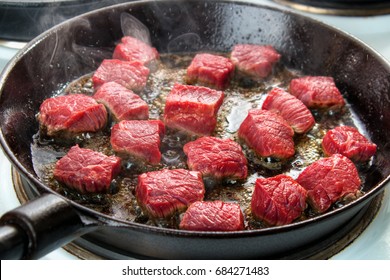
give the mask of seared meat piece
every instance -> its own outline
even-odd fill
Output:
[[[136,61],[135,62],[123,61],[115,59],[105,59],[98,68],[93,75],[92,79],[93,83],[95,89],[97,89],[105,83],[113,81],[131,90],[137,91],[141,91],[145,87],[149,73],[149,69],[140,62]]]
[[[295,96],[303,102],[306,106],[310,108],[333,107],[341,107],[345,105],[345,102],[340,92],[336,86],[333,78],[324,76],[306,76],[300,78],[292,79],[290,83],[289,90],[290,93]]]
[[[139,205],[151,216],[157,218],[162,218],[171,216],[177,212],[183,212],[192,202],[203,200],[205,190],[203,180],[200,172],[181,169],[168,170],[167,168],[162,170],[149,172],[143,174],[138,177],[138,184],[136,190],[136,195]]]
[[[97,101],[104,104],[108,108],[112,115],[115,121],[138,119],[139,120],[148,119],[149,115],[149,109],[147,103],[143,100],[136,94],[130,90],[115,82],[107,82],[101,86],[93,96]]]
[[[247,176],[247,161],[245,156],[243,153],[240,145],[232,140],[228,139],[222,139],[214,137],[205,136],[184,145],[183,149],[185,154],[187,155],[187,162],[189,169],[193,170],[200,171],[204,177],[213,177],[219,179],[225,178],[238,179],[245,179]]]
[[[262,109],[272,111],[281,115],[293,129],[297,133],[304,133],[308,131],[312,128],[315,123],[315,120],[309,109],[298,99],[292,95],[280,88],[273,88],[268,94],[262,106]]]
[[[254,217],[263,221],[269,225],[285,225],[290,223],[294,220],[301,216],[302,212],[307,208],[306,199],[307,191],[298,183],[290,177],[283,174],[281,174],[270,178],[259,178],[256,180],[255,187],[252,197],[251,204],[251,211]]]
[[[175,129],[182,130],[190,134],[201,135],[210,135],[214,131],[217,121],[217,114],[219,109],[222,104],[224,96],[224,92],[211,89],[206,87],[175,84],[168,96],[166,102],[164,114],[164,121],[167,126]]]
[[[42,130],[49,136],[53,137],[60,136],[66,138],[70,138],[77,134],[85,132],[95,132],[103,128],[107,122],[107,112],[103,104],[97,104],[96,100],[91,97],[81,94],[68,94],[70,95],[59,96],[47,99],[41,104],[38,118]]]
[[[279,60],[281,56],[272,46],[266,45],[239,44],[234,46],[231,55],[231,60],[235,65],[237,70],[255,79],[262,79],[267,77],[272,71],[273,67]]]
[[[360,191],[359,190],[361,182],[356,168],[352,161],[340,154],[335,154],[330,157],[321,159],[308,166],[297,178],[297,182],[307,190],[308,196],[308,202],[317,213],[322,213],[329,209],[333,203],[343,198],[346,200],[353,199],[360,195]]]
[[[235,231],[244,229],[244,219],[243,214],[238,203],[231,203],[220,201],[197,201],[190,205],[183,217],[180,223],[180,229],[198,231]]]
[[[272,157],[280,159],[286,159],[294,155],[295,151],[293,138],[294,132],[292,128],[288,124],[280,115],[270,111],[258,109],[251,109],[238,130],[238,136],[244,140],[250,148],[251,148],[261,157]]]
[[[118,153],[130,155],[141,160],[146,161],[152,164],[157,164],[161,161],[160,143],[165,131],[164,124],[158,120],[125,120],[116,124],[112,127],[110,140],[113,150]]]
[[[155,60],[159,58],[159,54],[157,50],[145,43],[140,40],[130,36],[126,36],[121,39],[121,43],[118,44],[115,49],[113,55],[113,59],[116,59],[130,61],[140,61],[144,66]]]
[[[334,154],[341,154],[349,158],[354,161],[366,161],[374,155],[376,151],[376,145],[372,143],[355,128],[347,126],[340,126],[328,131],[324,137],[322,141],[322,145],[324,152],[327,156]]]
[[[219,89],[223,89],[229,84],[230,80],[234,73],[234,66],[232,62],[227,58],[219,55],[215,55],[206,53],[202,53],[196,55],[187,69],[186,82],[190,84],[194,84],[198,82],[200,84],[213,87]]]
[[[77,145],[72,147],[64,157],[63,157],[56,163],[54,171],[54,178],[67,186],[76,190],[81,193],[99,193],[106,192],[109,190],[111,182],[119,173],[121,168],[121,158],[114,156],[107,156],[101,153],[89,149],[81,148]]]

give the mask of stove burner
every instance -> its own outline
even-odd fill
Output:
[[[379,15],[390,14],[390,1],[384,1],[376,0],[378,1],[364,0],[329,0],[325,1],[319,0],[274,0],[274,2],[290,7],[294,9],[302,11],[311,13],[331,15],[348,16],[370,16]]]
[[[126,0],[28,0],[24,1],[8,0],[4,1],[0,0],[0,38],[7,40],[25,42],[29,41],[48,29],[68,19],[93,10],[128,1]]]
[[[353,242],[367,227],[375,217],[381,206],[384,193],[378,195],[367,205],[360,210],[349,222],[333,233],[319,242],[308,245],[292,252],[287,252],[282,259],[290,260],[299,259],[328,259],[340,252]],[[144,259],[145,257],[137,255],[128,256],[128,254],[124,255],[119,252],[114,252],[109,249],[96,243],[83,236],[79,238],[63,247],[67,251],[71,254],[81,259],[137,259],[139,258]],[[12,166],[12,180],[15,191],[20,203],[25,203],[38,195],[28,184]]]

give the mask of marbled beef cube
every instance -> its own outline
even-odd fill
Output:
[[[211,89],[206,87],[175,84],[168,96],[166,102],[164,114],[164,121],[167,126],[176,129],[184,131],[190,134],[201,135],[209,135],[213,133],[217,122],[217,114],[219,109],[222,104],[224,96],[224,92]]]
[[[293,139],[294,131],[280,115],[270,111],[259,109],[251,109],[239,128],[238,132],[238,136],[246,142],[249,147],[253,149],[259,157],[272,157],[280,159],[287,159],[295,154],[294,142]]]
[[[71,138],[78,134],[86,132],[95,132],[105,127],[107,120],[107,112],[103,104],[97,104],[96,100],[91,97],[81,94],[70,94],[46,99],[41,105],[38,118],[42,130],[50,137],[58,137]]]
[[[112,128],[110,141],[113,149],[116,153],[129,155],[152,164],[157,164],[161,161],[160,143],[165,131],[164,124],[158,120],[125,120],[115,124]]]
[[[103,193],[109,191],[111,182],[119,173],[121,169],[121,158],[114,156],[107,156],[101,153],[89,149],[81,148],[77,145],[72,147],[64,157],[57,161],[54,171],[54,178],[67,186],[76,190],[81,193]]]
[[[345,102],[343,98],[332,77],[322,76],[307,76],[293,79],[292,79],[289,86],[289,92],[295,96],[303,102],[307,107],[312,108],[319,108],[332,107],[336,108],[344,106]]]
[[[377,146],[360,133],[356,128],[347,126],[340,126],[335,128],[328,131],[324,137],[322,141],[322,145],[324,153],[328,156],[335,154],[341,154],[347,157],[356,162],[363,161],[367,161],[375,154]]]
[[[148,215],[157,218],[162,218],[171,216],[179,212],[185,211],[189,205],[197,201],[203,200],[205,189],[201,174],[200,172],[181,169],[172,169],[174,170],[163,169],[163,170],[148,172],[143,174],[138,177],[138,184],[136,188],[136,198],[142,209],[148,213]]]
[[[299,217],[306,208],[307,206],[306,201],[307,191],[302,186],[289,176],[282,174],[268,178],[258,178],[255,183],[255,188],[252,195],[251,206],[251,211],[254,217],[263,221],[269,225],[285,225],[290,223]]]
[[[271,73],[275,64],[278,62],[281,56],[271,45],[240,44],[234,46],[230,56],[231,60],[234,64],[237,70],[250,77],[254,79],[262,79],[268,77]]]
[[[232,62],[228,58],[218,55],[211,54],[207,53],[202,53],[196,55],[187,69],[186,82],[190,84],[194,84],[196,83],[207,86],[210,86],[217,89],[224,89],[229,83],[234,73],[234,66]]]
[[[121,38],[121,41],[116,47],[113,54],[113,59],[116,59],[130,61],[137,61],[141,62],[145,66],[159,58],[159,54],[157,50],[147,44],[136,38],[129,36],[125,36]]]
[[[236,231],[244,229],[244,218],[239,204],[237,203],[218,201],[198,201],[191,204],[183,216],[179,226],[182,230],[203,231]]]
[[[308,131],[313,127],[315,123],[315,119],[310,111],[299,99],[280,88],[273,88],[268,94],[262,105],[262,109],[271,111],[280,114],[287,122],[293,129],[297,133],[304,133]]]
[[[136,61],[135,62],[123,61],[115,59],[105,59],[98,68],[93,75],[92,79],[93,83],[95,89],[97,89],[105,83],[110,82],[115,82],[131,90],[137,91],[141,91],[145,87],[148,77],[150,70],[140,62]]]
[[[107,82],[100,87],[96,92],[93,97],[99,102],[105,105],[110,111],[112,116],[115,121],[128,120],[139,120],[148,119],[149,115],[149,109],[147,103],[140,97],[132,91],[121,85],[115,82]]]
[[[308,198],[308,202],[317,213],[322,213],[328,210],[334,202],[343,199],[347,200],[354,199],[360,195],[360,191],[359,191],[361,183],[358,172],[353,162],[343,155],[337,154],[318,160],[307,167],[297,178],[297,182],[307,190]]]
[[[232,140],[230,139],[222,139],[214,137],[205,136],[184,145],[183,150],[187,157],[187,162],[189,169],[199,171],[202,173],[203,177],[212,177],[218,179],[226,178],[231,179],[245,179],[247,176],[247,161],[240,145]]]

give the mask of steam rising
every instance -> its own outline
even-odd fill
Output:
[[[103,59],[112,58],[113,45],[106,42],[94,41],[101,35],[95,35],[97,32],[96,27],[87,19],[80,17],[69,25],[65,25],[60,29],[54,33],[53,40],[47,41],[45,48],[46,52],[44,61],[49,61],[48,67],[41,71],[50,73],[42,73],[42,77],[48,77],[55,73],[56,77],[61,77],[60,85],[97,69]],[[147,26],[138,19],[127,12],[120,13],[121,30],[124,36],[130,36],[138,39],[152,46],[151,33]],[[203,44],[201,37],[196,33],[191,32],[178,35],[167,43],[167,52],[171,53],[190,52],[199,51]],[[71,40],[62,34],[70,34]],[[43,83],[45,79],[41,78],[39,82]],[[32,68],[31,73],[38,72]]]
[[[130,36],[138,39],[151,46],[151,42],[150,33],[147,27],[135,17],[127,13],[122,13],[120,18],[122,31],[125,36]]]
[[[169,42],[167,46],[167,49],[169,53],[182,52],[188,52],[195,51],[199,50],[202,44],[202,43],[201,39],[199,35],[195,33],[185,33],[187,34],[180,35]]]
[[[75,34],[74,40],[67,41],[67,38],[61,38],[54,50],[56,54],[56,60],[60,62],[61,67],[67,67],[66,71],[66,75],[76,72],[85,67],[89,69],[96,69],[100,64],[103,59],[108,58],[112,56],[112,49],[108,46],[98,46],[98,43],[91,39],[89,42],[83,36],[83,34],[94,34],[95,28],[91,22],[83,18],[81,18],[74,23],[68,32]],[[67,49],[66,53],[63,52]],[[71,46],[65,46],[69,44]]]
[[[151,46],[151,37],[149,29],[140,21],[136,18],[128,13],[122,13],[120,18],[121,22],[121,28],[124,36],[130,36],[138,39]],[[202,45],[202,41],[199,35],[195,33],[187,33],[178,36],[170,41],[167,46],[168,53],[185,52],[191,52],[199,50]]]

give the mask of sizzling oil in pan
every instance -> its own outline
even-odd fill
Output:
[[[294,136],[296,154],[290,159],[286,161],[276,161],[270,158],[258,158],[237,136],[237,130],[251,108],[260,108],[268,91],[275,87],[287,88],[291,79],[300,76],[298,72],[291,70],[280,65],[275,68],[272,76],[264,81],[256,82],[242,78],[237,78],[233,80],[228,88],[224,90],[225,94],[224,101],[218,113],[218,121],[214,136],[225,138],[230,138],[240,143],[248,160],[248,178],[243,181],[229,181],[217,182],[205,177],[206,192],[205,200],[218,200],[237,202],[241,205],[245,218],[246,229],[254,229],[266,227],[263,223],[253,219],[250,209],[250,203],[255,181],[259,176],[268,177],[283,173],[289,175],[295,179],[305,167],[324,156],[322,152],[321,141],[327,130],[340,125],[358,126],[359,130],[364,134],[363,127],[359,127],[359,122],[348,104],[340,110],[336,111],[331,109],[321,110],[311,110],[317,123],[307,134]],[[35,135],[32,150],[34,168],[37,174],[46,184],[59,193],[85,206],[119,219],[163,227],[177,228],[180,221],[180,213],[168,219],[151,220],[143,213],[134,196],[138,175],[150,171],[165,168],[187,168],[186,157],[182,150],[183,144],[195,139],[181,133],[167,129],[161,145],[162,159],[160,164],[156,166],[149,165],[135,161],[129,158],[123,160],[122,174],[111,183],[111,192],[107,194],[80,194],[59,184],[53,177],[53,169],[55,162],[67,152],[71,145],[59,144],[49,139],[45,139],[39,132]],[[177,55],[166,55],[162,54],[159,63],[151,74],[146,88],[139,94],[149,105],[149,119],[162,119],[166,97],[175,82],[185,84],[184,80],[187,67],[195,54]],[[110,124],[107,129],[98,133],[81,135],[77,141],[81,147],[88,148],[110,155],[114,154],[110,144]],[[92,95],[93,89],[90,74],[70,83],[64,90],[60,90],[60,94],[82,93]],[[363,187],[370,163],[357,165]],[[306,219],[316,215],[309,207],[298,220]],[[333,205],[333,209],[343,206],[345,202],[338,202]]]

